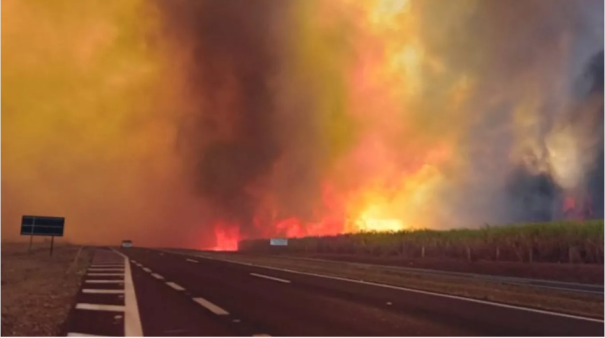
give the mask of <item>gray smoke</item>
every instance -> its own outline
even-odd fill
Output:
[[[269,0],[253,1],[239,0],[221,1],[207,0],[197,1],[177,0],[159,2],[165,26],[170,38],[182,42],[178,48],[190,51],[190,61],[187,65],[187,88],[194,107],[183,124],[179,138],[179,144],[185,160],[189,165],[193,188],[207,199],[215,218],[237,223],[243,226],[250,224],[255,206],[255,201],[248,188],[270,170],[272,165],[282,152],[282,145],[276,137],[276,91],[273,84],[280,71],[282,60],[279,49],[281,36],[278,26],[288,5]]]
[[[584,189],[589,190],[595,206],[595,216],[603,215],[602,51],[589,66],[591,77],[578,82],[578,76],[590,54],[603,48],[602,43],[594,44],[594,22],[603,19],[594,13],[603,5],[598,1],[479,1],[465,12],[457,9],[460,2],[421,1],[423,9],[421,21],[441,25],[422,31],[430,54],[440,56],[448,67],[474,76],[480,84],[467,107],[470,124],[467,135],[461,135],[461,163],[470,172],[469,179],[458,181],[443,193],[444,217],[451,226],[545,220],[560,217],[557,213],[565,193],[554,175],[545,140],[566,118],[589,114],[600,116],[600,124],[579,123],[575,128],[577,132],[602,141],[599,149],[591,139],[589,153],[594,159],[585,169]],[[319,197],[320,175],[328,147],[337,148],[324,138],[321,128],[313,118],[313,94],[305,85],[287,77],[284,69],[290,66],[288,48],[299,43],[291,40],[297,27],[291,23],[295,1],[201,0],[173,0],[157,2],[168,39],[175,40],[175,53],[186,53],[185,62],[188,106],[179,135],[179,147],[193,190],[208,202],[213,218],[226,220],[241,225],[244,235],[253,235],[252,220],[262,202],[256,189],[271,191],[281,209],[274,211],[281,217],[297,216],[305,219]],[[525,133],[536,139],[537,149],[526,149],[521,159],[511,160],[510,155],[516,143],[512,114],[520,102],[528,98],[528,89],[543,89],[544,95],[535,129]],[[559,87],[582,92],[588,80],[592,89],[573,99],[575,105],[562,114]],[[344,28],[337,37],[341,40],[351,39]],[[333,78],[334,74],[317,72],[318,77]],[[334,53],[341,52],[342,45],[334,44]],[[594,110],[594,100],[600,100],[601,108]],[[268,175],[276,175],[271,183],[265,180]],[[438,83],[440,79],[424,79]],[[312,15],[305,20],[316,20]]]
[[[564,124],[578,131],[576,135],[588,140],[587,145],[583,150],[588,154],[588,165],[584,169],[584,174],[586,178],[578,188],[584,196],[577,208],[586,210],[577,210],[577,212],[585,212],[584,217],[597,218],[603,218],[603,123],[603,51],[600,51],[590,59],[585,71],[578,84],[579,95],[577,108],[569,111],[567,115],[563,117]],[[531,163],[524,163],[514,170],[509,177],[507,206],[512,217],[506,220],[511,222],[528,221],[546,221],[562,217],[563,200],[566,193],[553,176],[552,171],[533,173],[531,169]],[[582,88],[589,88],[585,92]]]

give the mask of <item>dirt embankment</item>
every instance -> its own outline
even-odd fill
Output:
[[[1,295],[2,317],[1,332],[3,336],[55,336],[59,334],[61,326],[66,319],[80,285],[82,278],[90,261],[91,253],[86,249],[80,250],[79,246],[65,245],[55,245],[53,256],[49,256],[48,243],[36,244],[28,256],[27,249],[28,244],[14,243],[2,243],[1,248],[2,259],[1,274],[1,282],[2,286]]]

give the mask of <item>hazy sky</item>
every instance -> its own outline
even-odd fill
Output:
[[[67,240],[104,244],[128,238],[145,245],[205,247],[229,247],[238,237],[253,236],[324,234],[365,229],[446,228],[559,218],[570,199],[579,207],[591,200],[603,201],[603,190],[590,190],[598,164],[602,169],[603,91],[587,92],[594,84],[587,73],[591,57],[603,49],[603,2],[598,0],[411,0],[194,1],[102,0],[3,0],[2,5],[2,240],[18,239],[21,214],[65,215]],[[602,218],[602,206],[592,214]]]

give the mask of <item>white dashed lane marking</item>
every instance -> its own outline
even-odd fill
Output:
[[[186,261],[187,261],[194,263],[198,263],[198,261],[196,260],[187,258]]]
[[[250,273],[250,275],[257,277],[271,280],[283,283],[291,283],[291,281],[279,278],[263,275],[262,274]]]
[[[230,314],[227,311],[213,303],[205,299],[200,297],[195,297],[197,298],[193,298],[194,301],[212,312],[217,315],[226,315]]]
[[[178,291],[183,291],[186,289],[181,286],[173,282],[167,282],[166,284],[174,289]]]
[[[156,273],[152,273],[151,275],[155,278],[158,279],[163,280],[164,278],[164,277]]]

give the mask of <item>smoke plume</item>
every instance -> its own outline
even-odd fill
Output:
[[[165,1],[119,0],[83,3],[7,1],[2,33],[5,98],[2,102],[4,166],[3,236],[15,238],[20,215],[38,213],[65,215],[69,221],[68,240],[95,242],[116,241],[125,237],[151,245],[229,248],[241,237],[318,235],[365,230],[396,230],[421,227],[447,228],[571,218],[603,218],[603,2],[588,0],[454,0],[327,0],[259,1],[177,0]]]

